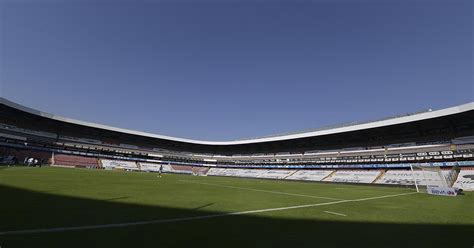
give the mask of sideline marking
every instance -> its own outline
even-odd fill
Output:
[[[214,186],[228,188],[246,190],[252,191],[269,193],[287,195],[303,197],[314,198],[320,199],[335,200],[346,200],[344,199],[334,198],[328,197],[324,197],[308,195],[291,193],[276,191],[265,190],[259,189],[249,188],[243,187],[233,186],[218,184],[209,183],[199,182],[192,180],[178,180],[182,182],[183,182],[199,184],[204,185]]]
[[[166,219],[161,219],[145,221],[130,222],[111,224],[88,225],[82,226],[62,227],[38,229],[15,230],[11,231],[4,231],[0,232],[0,236],[5,235],[33,234],[40,233],[45,233],[69,231],[79,230],[102,229],[106,228],[123,227],[143,225],[175,222],[214,218],[228,216],[233,216],[249,214],[266,212],[279,211],[291,209],[296,209],[313,207],[331,205],[348,202],[358,202],[386,198],[408,195],[419,193],[417,192],[410,192],[408,193],[394,194],[375,197],[364,198],[351,200],[342,200],[323,203],[300,205],[285,207],[254,210],[226,213],[214,214],[198,216],[178,218]]]
[[[323,211],[326,213],[335,215],[342,216],[346,217],[347,215],[339,213],[328,211]]]

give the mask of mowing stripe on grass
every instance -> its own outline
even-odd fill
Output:
[[[333,200],[345,200],[343,199],[327,197],[316,196],[300,194],[291,193],[276,191],[265,190],[259,189],[249,188],[243,187],[233,186],[218,184],[209,183],[199,182],[192,180],[178,180],[182,182],[191,183],[205,185],[218,187],[229,188],[233,189],[246,190],[260,192],[269,193],[286,195],[303,197],[312,198],[322,199]]]
[[[325,213],[341,216],[345,216],[343,217],[347,216],[347,215],[339,213],[328,211],[324,211]]]
[[[253,210],[236,212],[215,214],[198,216],[178,218],[166,219],[161,219],[146,221],[142,221],[121,223],[109,224],[91,225],[67,227],[62,227],[38,229],[17,230],[0,232],[0,236],[4,235],[35,234],[40,233],[63,232],[66,231],[85,230],[98,229],[122,227],[136,226],[141,225],[165,223],[187,221],[203,219],[215,218],[220,217],[241,215],[257,213],[277,211],[305,208],[320,206],[332,205],[341,203],[350,202],[358,202],[378,199],[394,197],[415,194],[418,192],[410,192],[408,193],[394,194],[375,197],[364,198],[352,200],[342,200],[323,203],[310,204],[284,207]]]

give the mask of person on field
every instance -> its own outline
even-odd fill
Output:
[[[35,159],[31,157],[31,158],[28,159],[27,167],[28,166],[29,167],[33,165],[34,160]]]

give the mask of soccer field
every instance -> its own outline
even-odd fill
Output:
[[[182,175],[164,175],[159,179],[155,173],[145,173],[44,167],[40,168],[11,167],[0,169],[0,248],[23,247],[470,247],[474,246],[474,193],[468,192],[457,197],[445,197],[416,193],[413,189],[390,187],[315,183],[216,177],[201,177]]]

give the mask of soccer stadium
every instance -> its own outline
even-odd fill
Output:
[[[354,245],[364,247],[398,247],[402,244],[417,247],[470,247],[473,241],[474,219],[472,209],[474,198],[474,102],[448,108],[395,116],[378,120],[326,127],[309,131],[235,141],[204,141],[178,138],[118,128],[71,119],[29,108],[2,98],[0,112],[2,166],[0,171],[1,209],[0,241],[7,247],[66,247],[102,246],[115,247],[137,246],[150,247],[159,244],[164,246],[237,247],[270,247],[313,246],[337,247]]]
[[[0,0],[0,248],[133,248],[137,247],[192,248],[334,248],[347,247],[376,248],[474,248],[474,145],[473,0],[67,0]]]

